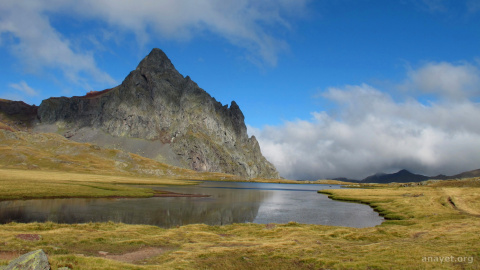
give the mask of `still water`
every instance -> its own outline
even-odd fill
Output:
[[[342,187],[335,185],[252,183],[229,182],[204,182],[195,186],[181,186],[151,187],[157,189],[180,193],[209,195],[209,197],[165,197],[118,199],[50,199],[6,201],[0,202],[0,223],[17,222],[21,223],[50,221],[60,223],[70,223],[103,222],[111,221],[132,224],[147,224],[168,228],[173,226],[200,223],[212,225],[219,225],[250,222],[263,224],[272,223],[287,223],[291,221],[302,223],[356,227],[360,228],[378,225],[384,220],[367,205],[335,201],[331,200],[327,196],[316,192],[320,189],[334,189]]]

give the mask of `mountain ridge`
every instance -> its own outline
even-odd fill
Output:
[[[455,175],[449,176],[440,174],[435,176],[427,176],[419,174],[415,174],[405,169],[403,169],[397,172],[388,174],[386,173],[377,173],[369,176],[361,180],[351,179],[342,177],[331,179],[334,180],[338,180],[346,182],[361,183],[390,183],[395,182],[400,183],[415,182],[419,182],[429,180],[445,180],[467,178],[480,177],[480,169],[473,170],[460,173]]]
[[[266,160],[255,137],[248,137],[243,113],[236,102],[232,101],[230,105],[223,105],[196,84],[189,76],[185,77],[179,73],[163,51],[155,48],[139,63],[135,70],[131,71],[121,84],[110,89],[89,92],[85,96],[63,97],[55,97],[44,100],[38,107],[34,127],[34,131],[59,133],[73,141],[95,143],[101,146],[124,150],[176,166],[201,171],[228,173],[248,178],[279,178],[278,173],[273,165]]]
[[[411,182],[419,182],[424,181],[430,179],[429,177],[423,175],[411,173],[411,172],[405,169],[404,169],[395,173],[389,174],[385,174],[383,173],[377,174],[367,177],[360,181],[362,183],[383,183],[396,182],[400,183]]]

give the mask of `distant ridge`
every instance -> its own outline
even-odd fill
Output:
[[[467,178],[476,177],[480,177],[480,169],[475,169],[477,170],[473,170],[465,172],[449,177],[449,179],[460,178]]]
[[[414,182],[419,182],[424,181],[429,179],[429,177],[422,175],[418,174],[414,174],[404,169],[392,174],[376,174],[368,177],[360,181],[360,182],[365,183],[386,183],[395,182],[399,183]]]
[[[418,182],[429,180],[439,180],[460,179],[465,178],[480,177],[480,169],[465,172],[451,176],[442,175],[432,176],[431,177],[419,174],[414,174],[407,170],[403,169],[395,173],[390,174],[382,173],[378,173],[367,177],[361,180],[357,180],[345,178],[341,177],[332,179],[346,182],[367,183],[390,183],[395,182],[399,183]]]
[[[360,181],[359,180],[351,179],[343,177],[340,177],[336,178],[330,179],[333,180],[345,182],[351,182],[355,183]]]

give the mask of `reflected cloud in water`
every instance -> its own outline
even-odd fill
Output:
[[[6,223],[14,221],[23,223],[52,221],[59,223],[118,222],[130,224],[142,224],[153,225],[165,228],[190,224],[201,223],[212,225],[220,225],[251,222],[258,223],[285,223],[292,221],[302,223],[359,227],[376,226],[384,220],[369,207],[365,205],[341,202],[330,200],[327,196],[315,193],[318,189],[327,188],[340,188],[335,186],[249,183],[215,182],[205,182],[195,186],[186,186],[152,187],[156,189],[182,193],[211,195],[208,197],[164,197],[121,199],[83,199],[79,198],[5,201],[0,202],[0,223]]]

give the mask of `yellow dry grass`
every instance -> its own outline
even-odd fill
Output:
[[[177,167],[158,162],[135,154],[128,153],[118,150],[103,148],[87,143],[81,143],[70,141],[57,134],[47,133],[12,132],[0,129],[0,168],[19,169],[71,172],[83,174],[87,173],[103,175],[126,176],[145,176],[166,178],[199,180],[214,179],[237,180],[242,179],[237,176],[222,173],[208,172],[201,173],[191,170]]]
[[[24,199],[66,197],[81,197],[85,198],[92,197],[150,197],[154,195],[154,190],[147,188],[140,188],[128,185],[183,185],[196,184],[196,182],[155,177],[127,176],[119,176],[75,173],[58,171],[14,170],[16,169],[0,169],[0,200]]]
[[[415,187],[383,186],[365,189],[341,189],[322,191],[337,199],[367,203],[389,219],[377,227],[358,229],[354,228],[299,224],[294,222],[286,224],[236,224],[223,226],[189,225],[171,229],[163,229],[153,226],[100,223],[65,225],[52,223],[8,224],[0,226],[0,254],[11,252],[21,253],[40,248],[45,250],[54,269],[65,266],[75,269],[478,269],[480,265],[480,219],[475,213],[479,211],[480,189],[474,185],[479,181],[471,178],[471,185],[466,187],[446,186],[421,186]],[[118,258],[125,254],[140,254],[146,250],[162,250],[161,254],[144,257],[130,263],[109,259],[102,254],[118,255],[109,258]],[[41,241],[27,241],[17,238],[19,234],[41,234]],[[72,184],[77,183],[76,176],[71,176]],[[0,260],[5,265],[9,260]]]
[[[318,181],[314,181],[314,183],[319,184],[337,185],[352,185],[356,183],[340,181],[336,180],[316,180]]]

